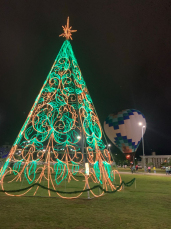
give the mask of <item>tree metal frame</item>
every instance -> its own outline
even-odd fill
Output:
[[[48,190],[48,196],[51,196],[51,188],[55,190],[57,195],[64,198],[75,198],[81,196],[82,192],[71,195],[67,195],[66,182],[82,182],[82,190],[89,189],[91,194],[96,197],[103,195],[103,192],[96,194],[92,189],[90,183],[97,184],[101,184],[105,190],[116,190],[115,179],[115,175],[117,171],[112,170],[110,153],[107,149],[102,139],[102,128],[95,110],[92,100],[72,49],[70,41],[66,39],[63,44],[47,77],[24,124],[15,141],[4,165],[0,171],[0,177],[2,190],[6,190],[5,185],[5,179],[9,174],[12,178],[7,180],[8,185],[14,182],[28,186],[37,183],[42,185],[44,179]],[[14,194],[17,196],[28,194],[35,195],[38,193],[39,187],[38,185],[35,190],[33,187],[29,188],[24,192]],[[58,190],[59,186],[65,182],[66,194],[61,194]],[[7,195],[15,195],[8,192],[6,192]],[[71,34],[67,35],[71,39]],[[13,167],[8,166],[13,163]],[[78,177],[81,176],[81,181]]]

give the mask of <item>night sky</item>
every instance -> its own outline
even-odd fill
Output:
[[[102,124],[108,115],[113,112],[116,113],[124,109],[136,109],[140,111],[145,115],[147,123],[147,128],[144,139],[145,147],[145,154],[150,154],[153,150],[158,154],[171,154],[171,51],[171,1],[167,0],[125,0],[85,1],[81,0],[69,1],[49,1],[37,0],[33,1],[19,0],[0,1],[0,123],[0,144],[7,142],[13,144],[47,76],[64,40],[60,35],[63,31],[61,26],[66,24],[67,17],[70,16],[70,24],[72,28],[78,30],[73,36],[72,47],[85,80],[100,120]],[[139,155],[143,152],[141,144],[138,150]],[[111,150],[116,151],[115,146]]]

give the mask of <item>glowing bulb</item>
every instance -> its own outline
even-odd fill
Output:
[[[137,123],[140,125],[138,126],[142,126],[142,122]]]

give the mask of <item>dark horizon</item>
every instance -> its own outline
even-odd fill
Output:
[[[148,155],[153,151],[157,154],[171,154],[170,149],[171,135],[170,131],[171,123],[170,119],[171,109],[171,97],[170,93],[171,85],[171,67],[170,62],[171,58],[171,19],[170,12],[171,4],[167,1],[119,1],[117,2],[105,1],[105,4],[92,2],[90,3],[65,4],[52,1],[48,2],[43,2],[38,0],[32,4],[28,2],[19,2],[6,1],[0,3],[0,11],[1,63],[0,70],[1,74],[0,93],[0,144],[7,142],[13,144],[47,76],[65,38],[58,37],[63,32],[62,28],[66,23],[67,17],[70,16],[70,26],[78,31],[73,34],[73,40],[71,44],[91,96],[102,126],[105,119],[111,113],[117,113],[122,110],[127,109],[136,109],[142,112],[146,118],[147,128],[144,138],[145,148],[145,154]],[[137,154],[142,154],[142,147],[140,143]],[[113,145],[112,151],[119,152]]]

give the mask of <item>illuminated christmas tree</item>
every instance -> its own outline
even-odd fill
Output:
[[[117,189],[117,185],[115,185],[115,174],[117,171],[112,171],[110,154],[102,139],[102,129],[91,98],[71,46],[69,39],[72,39],[71,33],[77,30],[70,30],[68,17],[67,26],[63,27],[64,33],[60,35],[66,38],[44,83],[26,120],[13,145],[5,164],[0,171],[0,175],[2,190],[7,190],[6,194],[11,195],[39,195],[44,196],[46,192],[48,196],[59,196],[68,198],[80,196],[84,190],[90,189],[85,194],[96,196],[102,195],[104,190],[109,190],[113,191]],[[95,185],[101,185],[103,190],[94,189]],[[16,192],[9,192],[13,190]]]

